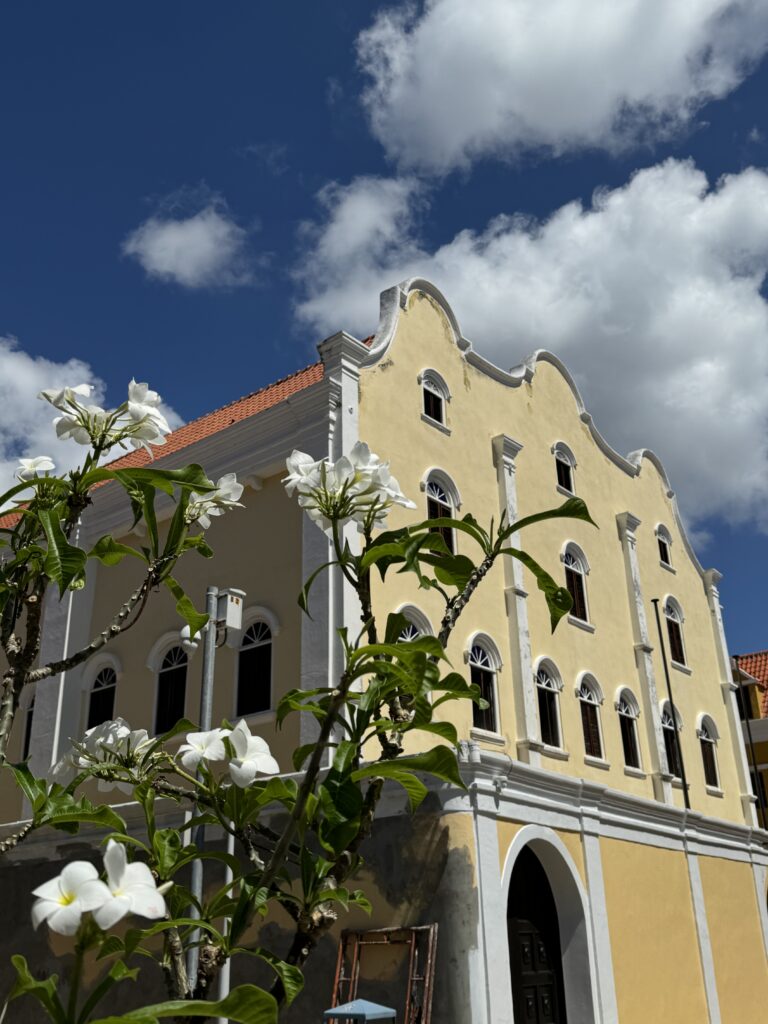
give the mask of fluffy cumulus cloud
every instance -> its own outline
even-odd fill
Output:
[[[768,266],[768,174],[751,168],[712,184],[689,162],[669,161],[640,171],[622,188],[597,192],[587,209],[577,202],[564,205],[543,222],[509,215],[498,216],[481,232],[463,231],[438,249],[426,249],[412,226],[426,199],[417,182],[363,178],[322,192],[323,214],[313,228],[304,227],[308,247],[299,274],[305,296],[297,308],[298,319],[322,335],[344,328],[363,336],[375,328],[379,291],[411,275],[430,278],[445,294],[477,350],[507,369],[538,347],[549,348],[562,357],[578,381],[596,423],[611,444],[622,452],[651,447],[663,460],[690,521],[713,515],[768,524],[768,307],[762,291]]]
[[[768,47],[768,6],[764,0],[545,0],[428,0],[422,5],[407,3],[381,11],[357,40],[359,64],[370,80],[363,97],[373,131],[389,153],[401,166],[442,173],[484,155],[513,155],[529,148],[561,152],[589,146],[615,150],[668,135],[687,125],[703,103],[729,94]]]
[[[48,403],[35,398],[43,388],[59,388],[85,383],[94,385],[91,401],[102,405],[105,395],[105,385],[86,362],[73,358],[61,363],[33,356],[22,350],[14,337],[0,337],[0,493],[17,482],[14,477],[20,457],[51,456],[58,471],[72,468],[82,461],[84,449],[73,441],[59,441],[51,422],[57,413]],[[182,422],[179,416],[166,405],[161,408],[174,429]],[[115,404],[124,400],[124,395],[115,398]]]
[[[136,259],[150,278],[175,283],[189,289],[243,286],[253,282],[253,272],[247,249],[248,233],[234,221],[220,200],[212,199],[201,209],[188,217],[162,213],[149,218],[127,236],[122,245],[122,253]]]

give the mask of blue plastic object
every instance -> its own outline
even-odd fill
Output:
[[[350,1022],[350,1024],[365,1024],[370,1021],[396,1021],[396,1010],[362,999],[358,999],[351,1002],[326,1010],[323,1015],[324,1021],[334,1020],[340,1022]]]

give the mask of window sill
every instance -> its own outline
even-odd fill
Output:
[[[645,772],[640,768],[624,765],[624,774],[627,776],[641,779],[645,779],[647,777]]]
[[[609,770],[611,766],[609,762],[604,759],[589,755],[584,755],[584,764],[603,770]]]
[[[706,791],[708,795],[719,798],[723,798],[725,794],[721,788],[707,785],[706,787]]]
[[[498,733],[475,727],[470,728],[470,739],[499,746],[506,746],[506,740],[504,736]]]
[[[592,623],[578,618],[570,614],[567,617],[567,621],[572,625],[589,633],[595,633],[596,628]]]
[[[276,711],[270,708],[269,710],[247,714],[239,716],[235,714],[234,719],[244,719],[250,724],[252,723],[257,725],[270,723],[276,720]]]
[[[422,421],[435,428],[449,437],[451,434],[451,430],[444,424],[428,416],[423,412],[420,417]]]
[[[676,575],[676,569],[671,565],[660,560],[659,563],[662,568],[667,571],[671,573]]]
[[[559,484],[556,484],[556,488],[557,492],[567,497],[568,498],[572,498],[576,496],[574,492],[570,491],[566,488]]]
[[[678,777],[673,776],[671,780],[671,786],[676,789],[683,790],[683,786],[682,779]]]
[[[544,743],[541,743],[539,750],[542,755],[558,760],[564,761],[568,761],[571,755],[565,750],[559,747],[555,747]]]
[[[684,664],[671,660],[670,663],[673,668],[682,673],[691,677],[692,673],[692,669],[688,666]]]

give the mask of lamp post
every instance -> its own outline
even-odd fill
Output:
[[[219,629],[223,627],[225,632],[230,629],[237,630],[242,629],[242,615],[245,592],[230,588],[219,591],[218,587],[211,585],[206,589],[206,612],[209,620],[203,630],[203,661],[201,687],[199,725],[200,731],[205,732],[211,730],[216,648]],[[190,890],[195,900],[200,902],[203,890],[203,860],[196,859],[192,862]],[[199,946],[193,945],[187,951],[187,973],[190,990],[194,991],[197,979],[199,956]],[[202,849],[205,841],[205,825],[198,825],[193,836],[193,840],[198,849]],[[185,647],[195,649],[198,642],[189,633],[189,628],[182,629],[182,641]],[[193,918],[199,918],[198,905],[192,904],[189,915]],[[193,942],[199,941],[199,929],[190,936]]]

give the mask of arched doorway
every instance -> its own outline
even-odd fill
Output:
[[[567,1024],[563,970],[560,941],[560,930],[556,904],[546,871],[530,846],[525,846],[518,854],[511,875],[507,917],[515,1024]]]

